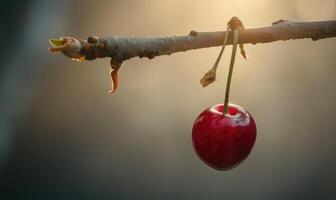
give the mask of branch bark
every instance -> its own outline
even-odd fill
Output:
[[[221,46],[223,42],[226,31],[212,32],[201,32],[192,31],[187,35],[183,36],[161,37],[154,38],[136,37],[116,37],[100,38],[95,36],[91,36],[86,40],[78,39],[71,37],[64,37],[59,40],[50,40],[53,45],[50,49],[53,53],[59,51],[71,58],[77,60],[92,60],[99,58],[110,57],[112,70],[111,75],[114,83],[119,83],[112,76],[117,77],[117,72],[123,61],[135,57],[146,57],[151,59],[157,56],[168,55],[178,52],[210,47]],[[270,26],[256,28],[244,29],[239,30],[239,44],[247,44],[268,43],[281,40],[284,41],[294,39],[299,39],[310,38],[314,41],[327,38],[336,37],[336,21],[300,22],[294,22],[286,20],[280,20],[275,22]],[[232,34],[228,33],[227,45],[232,45],[233,39]]]
[[[91,37],[87,40],[80,40],[81,44],[81,48],[79,52],[82,55],[88,60],[92,60],[96,58],[109,57],[119,62],[135,57],[146,57],[150,59],[162,55],[169,55],[173,53],[190,50],[210,47],[221,46],[223,42],[226,31],[214,32],[201,32],[191,31],[189,35],[183,36],[164,37],[154,38],[128,37],[111,37],[103,39],[96,37]],[[241,30],[239,34],[239,43],[247,44],[268,43],[281,40],[299,39],[310,38],[315,41],[320,39],[336,37],[336,21],[306,22],[294,22],[281,20],[274,23],[270,26]],[[227,44],[232,45],[232,34],[229,34]]]

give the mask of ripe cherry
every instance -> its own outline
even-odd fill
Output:
[[[200,114],[194,123],[192,133],[193,146],[200,159],[210,166],[218,170],[229,170],[239,165],[243,160],[247,158],[256,140],[256,125],[251,115],[241,107],[233,104],[229,104],[228,109],[228,113],[224,115],[224,108],[223,104],[218,104],[207,109]]]
[[[200,114],[193,125],[192,137],[194,148],[200,159],[210,166],[218,170],[229,170],[239,165],[249,154],[256,140],[256,126],[253,118],[249,113],[239,106],[231,104],[229,104],[229,96],[235,58],[238,42],[239,29],[243,29],[242,23],[238,18],[234,17],[228,22],[228,29],[225,35],[223,47],[215,63],[214,67],[209,71],[214,73],[214,79],[217,66],[225,47],[229,28],[233,33],[233,46],[226,88],[224,104],[215,105],[207,109]],[[240,44],[242,53],[245,58],[245,51]],[[213,82],[212,79],[209,83]]]

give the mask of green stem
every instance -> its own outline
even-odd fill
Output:
[[[212,72],[213,71],[215,72],[218,66],[219,62],[221,59],[223,53],[225,49],[225,47],[227,43],[229,32],[229,27],[228,27],[225,33],[224,40],[221,50],[217,58],[215,63],[212,68]]]
[[[225,96],[224,106],[224,110],[223,112],[224,114],[228,114],[228,109],[229,97],[231,82],[233,71],[233,70],[235,59],[237,49],[238,39],[239,31],[238,29],[234,29],[233,32],[233,46],[231,58],[229,70],[227,82]]]

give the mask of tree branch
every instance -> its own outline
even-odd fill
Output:
[[[221,46],[223,42],[226,31],[216,32],[201,32],[191,31],[189,35],[183,36],[164,37],[154,38],[128,37],[112,37],[101,39],[97,37],[89,37],[88,41],[86,40],[79,40],[81,45],[81,49],[75,49],[79,54],[83,56],[88,60],[92,60],[96,58],[110,57],[118,61],[123,61],[135,57],[146,57],[151,59],[156,56],[165,55],[169,55],[173,53],[208,47]],[[274,23],[270,26],[241,30],[239,34],[239,43],[249,43],[253,44],[275,42],[273,41],[284,40],[310,38],[315,41],[321,39],[333,37],[336,37],[336,21],[306,22],[294,22],[281,20]],[[232,45],[232,34],[229,35],[227,44]]]
[[[67,56],[76,60],[93,60],[97,58],[101,58],[108,57],[112,58],[111,65],[113,71],[117,72],[123,61],[135,57],[146,57],[151,59],[157,56],[165,55],[169,55],[173,53],[209,47],[222,46],[226,31],[214,32],[201,32],[191,31],[188,35],[180,36],[149,38],[139,37],[119,37],[99,38],[95,36],[91,36],[86,40],[77,39],[72,37],[64,37],[59,39],[49,40],[53,46],[49,49],[53,52],[60,51]],[[315,41],[320,39],[336,37],[336,21],[302,22],[293,22],[285,20],[280,20],[269,26],[256,28],[244,29],[239,30],[239,44],[247,44],[268,43],[281,40],[299,39],[310,38]],[[227,44],[231,45],[233,41],[232,34],[228,34]]]

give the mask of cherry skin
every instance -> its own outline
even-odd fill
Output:
[[[218,104],[207,109],[200,114],[194,123],[192,133],[193,146],[200,159],[210,166],[218,170],[222,170],[223,171],[231,169],[239,165],[242,161],[248,157],[256,139],[256,125],[251,115],[241,107],[233,104],[229,104],[228,114],[223,115],[223,111],[224,107],[223,104]]]

